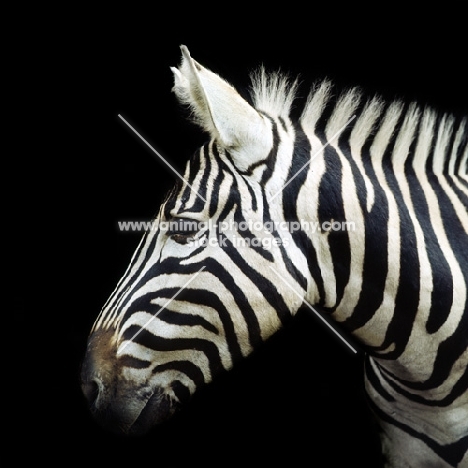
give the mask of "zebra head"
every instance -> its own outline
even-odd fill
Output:
[[[253,77],[252,106],[231,85],[192,59],[187,49],[182,45],[182,61],[179,69],[173,68],[176,96],[180,102],[189,106],[196,121],[211,137],[210,142],[198,150],[187,164],[183,183],[176,185],[160,208],[151,230],[145,234],[125,274],[103,308],[91,331],[82,368],[82,388],[96,419],[111,430],[122,433],[139,434],[168,419],[201,386],[251,352],[281,327],[299,308],[307,291],[309,281],[307,263],[300,231],[290,229],[291,223],[300,219],[296,202],[299,182],[304,174],[287,183],[309,157],[298,143],[301,139],[300,129],[294,126],[289,117],[296,85],[277,74],[267,76],[263,70]]]

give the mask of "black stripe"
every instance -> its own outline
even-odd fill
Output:
[[[274,258],[270,251],[266,248],[262,242],[262,239],[258,237],[252,232],[248,229],[241,229],[243,230],[238,230],[238,234],[245,240],[245,244],[268,261],[273,263]],[[247,223],[247,221],[242,214],[240,209],[237,209],[234,214],[234,221],[237,226],[244,226],[240,223]]]
[[[324,222],[337,222],[342,223],[346,221],[342,191],[342,163],[335,149],[331,146],[327,146],[324,151],[324,161],[326,169],[320,181],[319,187],[318,208],[318,222],[323,226]],[[321,235],[327,235],[327,238],[333,265],[336,282],[336,306],[340,303],[343,296],[346,285],[349,281],[350,277],[351,251],[349,236],[346,231],[335,231],[331,230],[326,234],[322,233]],[[329,312],[333,311],[335,307],[327,308]]]
[[[181,326],[188,326],[192,327],[199,326],[214,334],[218,335],[219,331],[215,326],[199,315],[187,313],[188,312],[181,313],[171,309],[169,305],[162,310],[158,315],[158,319],[169,324]],[[159,290],[157,294],[158,298],[165,297],[170,297],[164,294],[171,289],[166,289],[164,293]],[[177,300],[187,300],[181,297],[189,291],[185,289],[178,295]],[[172,288],[172,295],[177,293],[180,290],[177,288]],[[199,294],[205,290],[196,290],[195,294]],[[190,305],[192,305],[194,301],[190,301]]]
[[[212,333],[220,334],[216,327],[201,316],[188,313],[180,313],[169,309],[170,305],[162,310],[160,305],[150,302],[153,300],[162,298],[169,299],[179,292],[177,297],[177,301],[184,301],[192,290],[188,289],[180,290],[180,288],[165,288],[154,292],[143,295],[134,300],[126,312],[125,320],[136,312],[143,311],[155,316],[159,311],[158,317],[159,319],[171,324],[185,326],[200,326]],[[198,295],[201,292],[197,290]]]
[[[389,205],[387,195],[380,184],[371,163],[370,148],[373,142],[373,136],[369,136],[362,150],[362,160],[369,162],[366,165],[367,175],[372,184],[374,191],[374,202],[370,211],[364,215],[364,244],[363,280],[358,302],[351,316],[343,322],[343,326],[351,332],[365,325],[374,315],[383,301],[388,270],[388,237]]]
[[[271,119],[272,124],[273,142],[273,146],[270,152],[265,161],[266,168],[262,175],[260,183],[260,187],[265,187],[268,182],[272,176],[276,165],[278,149],[279,144],[280,140],[276,123]]]
[[[421,385],[424,388],[435,388],[442,384],[450,375],[453,365],[468,348],[468,301],[465,305],[465,309],[462,317],[454,333],[439,345],[436,358],[433,367],[433,371],[429,379]],[[411,388],[418,388],[417,383],[405,382],[405,385]],[[464,375],[462,382],[465,382],[464,392],[468,387],[467,378]]]
[[[455,156],[455,174],[468,174],[468,159],[465,159],[464,168],[462,164],[464,154],[468,149],[468,120],[466,118],[459,123],[459,128],[463,128],[462,133],[462,137]],[[462,182],[468,189],[468,181],[464,180]]]
[[[177,360],[158,365],[153,370],[153,374],[163,373],[168,370],[175,370],[185,374],[198,386],[205,383],[204,375],[200,368],[190,361],[184,360]]]
[[[232,260],[249,280],[255,285],[259,292],[259,296],[269,303],[276,312],[278,317],[283,324],[291,317],[291,313],[283,298],[279,293],[277,287],[272,283],[258,271],[251,267],[244,259],[230,241],[226,238],[225,243],[227,247],[224,249]]]
[[[237,281],[226,269],[226,268],[214,259],[204,259],[205,271],[210,272],[224,285],[226,289],[232,293],[235,303],[242,314],[246,323],[249,337],[249,342],[253,348],[257,348],[262,342],[260,327],[256,313],[251,306],[245,294],[238,285]]]
[[[311,155],[311,146],[309,140],[300,126],[295,129],[295,138],[292,162],[287,175],[286,180],[292,180],[284,189],[282,195],[283,216],[286,222],[291,222],[298,221],[300,217],[297,211],[297,198],[301,189],[304,185],[307,179],[308,172],[313,170],[310,166],[301,170],[310,159]],[[324,286],[320,268],[318,264],[317,255],[312,243],[306,232],[298,230],[291,233],[292,240],[308,260],[308,269],[316,284],[319,293],[319,297],[324,297]],[[304,272],[298,270],[291,260],[285,248],[281,244],[281,251],[283,260],[291,276],[296,279],[303,289],[306,290],[308,285]]]
[[[449,166],[451,161],[451,150],[453,147],[454,142],[456,135],[456,129],[455,122],[454,122],[449,139],[449,141],[445,149],[444,150],[444,154],[439,155],[437,156],[443,159],[443,172],[444,174],[448,174],[449,170]],[[447,127],[447,131],[451,127]],[[446,120],[447,123],[450,120]]]
[[[335,109],[336,105],[336,99],[333,97],[326,100],[325,106],[320,116],[317,121],[315,128],[315,136],[320,139],[322,145],[328,141],[326,133],[326,128],[329,121]]]
[[[423,396],[409,392],[401,386],[403,385],[414,390],[427,391],[435,389],[444,382],[445,379],[436,382],[431,378],[423,382],[417,382],[400,379],[383,367],[381,369],[382,372],[381,377],[388,385],[392,387],[396,394],[402,395],[410,401],[430,407],[449,407],[457,398],[465,393],[468,387],[468,367],[453,386],[450,392],[444,397],[438,400],[427,399]],[[397,385],[396,381],[400,383],[402,385]]]
[[[207,200],[207,185],[206,181],[208,180],[211,168],[211,160],[209,156],[209,144],[205,144],[189,161],[190,171],[190,176],[186,179],[192,187],[186,185],[182,199],[183,203],[180,210],[181,212],[185,211],[193,213],[202,213],[205,208],[205,203],[203,199]],[[193,193],[193,189],[195,189],[197,193],[193,198],[192,204],[189,206],[187,203]],[[200,176],[202,165],[202,159],[205,163],[202,175]],[[200,179],[201,183],[196,184],[196,179]]]
[[[199,155],[203,148],[202,146],[190,159],[186,165],[186,171],[184,175],[184,180],[191,182],[194,176],[192,170],[198,171],[199,167]],[[192,190],[190,186],[184,184],[181,186],[182,192],[177,197],[181,204],[180,207],[180,211],[186,211],[186,204],[190,197]]]
[[[278,119],[283,129],[287,134],[288,131],[287,126],[285,120],[282,118],[284,117],[278,116]]]
[[[349,164],[353,175],[353,181],[356,188],[356,192],[362,212],[367,213],[367,199],[369,195],[366,188],[364,176],[360,171],[356,163],[356,159],[361,155],[355,154],[351,151],[350,142],[351,134],[354,128],[354,125],[348,125],[339,136],[338,143],[339,148]],[[359,115],[363,109],[362,104],[359,110],[355,112],[356,116],[355,122],[359,121]],[[361,148],[361,152],[367,151],[366,157],[368,154],[368,148],[365,143],[364,148]],[[370,141],[370,136],[374,135],[368,135],[367,141]],[[364,166],[364,170],[366,170],[367,166]],[[372,166],[370,169],[373,171]]]
[[[468,209],[468,196],[465,192],[461,190],[457,184],[455,182],[455,178],[457,182],[461,182],[463,180],[459,177],[455,176],[447,176],[445,179],[446,181],[453,191],[460,203]],[[466,180],[465,183],[466,189],[468,189],[468,183]]]
[[[190,392],[189,388],[186,387],[183,383],[178,380],[174,380],[171,384],[171,387],[179,401],[179,402],[184,403],[189,401],[191,395]]]
[[[271,176],[276,163],[277,153],[279,142],[280,141],[276,122],[269,116],[263,112],[259,112],[264,116],[269,119],[272,125],[273,142],[273,146],[270,152],[266,158],[261,160],[257,161],[249,166],[246,171],[238,171],[240,174],[249,176],[252,175],[255,169],[263,165],[267,167],[263,175],[260,184],[263,188],[266,182],[270,179]],[[284,120],[283,123],[284,126]]]
[[[220,187],[224,179],[224,175],[220,165],[224,165],[224,163],[221,159],[218,152],[217,145],[213,141],[210,147],[211,149],[210,157],[214,160],[212,166],[214,171],[215,168],[217,172],[213,180],[213,186],[211,194],[209,201],[209,208],[208,215],[210,219],[214,216],[218,208],[219,202],[218,196]]]
[[[371,363],[371,357],[368,355],[366,355],[365,360],[365,374],[370,384],[377,393],[382,397],[389,402],[394,402],[396,398],[387,392],[387,390],[383,386],[378,376],[375,372]],[[382,370],[381,366],[375,361],[373,361],[376,366],[381,370]]]
[[[233,361],[239,360],[242,356],[242,354],[235,330],[231,315],[216,293],[203,289],[195,289],[185,288],[177,297],[177,301],[185,301],[190,305],[209,307],[215,310],[223,326],[223,335],[225,336]],[[162,320],[171,323],[182,325],[199,325],[211,332],[219,335],[219,330],[212,324],[199,315],[183,314],[172,311],[168,311],[164,310],[158,317]],[[179,290],[176,288],[168,288],[157,291],[157,296],[170,298]]]
[[[127,367],[139,369],[143,369],[148,367],[153,363],[150,361],[144,360],[131,356],[127,355],[119,356],[118,354],[118,364],[124,367]]]
[[[123,332],[123,340],[128,340],[155,351],[170,351],[191,350],[200,351],[205,354],[208,360],[211,374],[213,376],[223,369],[221,360],[218,349],[215,344],[207,340],[196,338],[164,338],[153,334],[146,329],[136,325],[131,325]]]
[[[382,158],[387,159],[388,163],[383,165],[383,169],[387,184],[393,195],[397,206],[399,221],[400,249],[399,280],[395,300],[395,306],[393,316],[387,330],[384,342],[377,350],[385,350],[394,344],[394,350],[384,355],[385,359],[396,359],[404,350],[408,342],[413,326],[419,302],[420,280],[420,271],[419,258],[417,254],[415,230],[407,207],[396,178],[391,163],[391,157],[398,134],[402,131],[402,125],[407,112],[402,112],[392,137],[391,142]],[[373,242],[379,242],[378,238]]]
[[[443,252],[440,247],[438,237],[435,237],[432,243],[427,245],[427,250],[430,255],[435,255],[431,247],[435,247],[435,251],[438,255],[434,265],[433,273],[435,277],[430,316],[427,324],[427,328],[429,332],[436,330],[446,321],[454,300],[453,293],[453,274]],[[430,185],[437,197],[444,228],[446,234],[451,248],[459,265],[468,265],[468,257],[467,244],[468,238],[452,204],[436,176],[430,176],[429,181]],[[468,286],[468,270],[462,272],[465,282]]]
[[[426,326],[426,331],[431,334],[437,332],[446,320],[450,311],[453,299],[453,288],[452,275],[450,267],[440,246],[438,233],[435,232],[433,223],[430,217],[428,202],[425,196],[423,188],[412,166],[407,166],[406,175],[409,181],[411,199],[414,211],[424,236],[424,246],[429,260],[433,279],[429,317]],[[428,178],[432,177],[429,173]]]
[[[171,212],[174,209],[178,199],[179,194],[182,189],[182,183],[180,179],[176,179],[175,182],[174,187],[169,191],[163,204],[160,211],[163,219],[169,219],[172,217]]]
[[[456,152],[455,157],[455,161],[454,170],[455,174],[468,174],[468,158],[465,162],[465,167],[462,167],[462,163],[464,152],[466,152],[468,148],[468,121],[466,118],[460,120],[456,133],[460,129],[462,129],[462,135],[461,140]],[[468,186],[468,183],[464,180],[464,184]]]

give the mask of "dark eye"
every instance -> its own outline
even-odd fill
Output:
[[[172,218],[168,223],[167,235],[171,237],[175,241],[182,244],[185,244],[193,238],[200,230],[198,222],[187,218]]]

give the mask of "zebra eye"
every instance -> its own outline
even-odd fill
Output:
[[[177,242],[181,244],[185,244],[191,240],[199,231],[199,227],[198,222],[187,218],[175,218],[170,221],[168,226],[167,235]]]

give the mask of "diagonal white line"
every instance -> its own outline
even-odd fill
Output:
[[[206,199],[197,192],[189,182],[185,179],[183,177],[156,149],[151,146],[148,142],[132,125],[128,123],[129,122],[118,113],[118,117],[138,136],[157,156],[174,172],[174,174],[178,177],[189,186],[192,191],[200,198],[206,203]]]
[[[292,290],[303,302],[331,331],[333,331],[336,336],[344,343],[357,355],[358,351],[326,320],[317,312],[315,308],[298,293],[272,266],[270,266],[270,269]]]
[[[308,167],[318,154],[323,151],[326,147],[338,137],[344,130],[356,117],[356,115],[353,115],[344,126],[340,129],[328,140],[326,144],[321,147],[293,176],[272,196],[268,200],[269,203],[280,194],[306,167]]]
[[[191,283],[200,273],[201,271],[205,269],[205,266],[201,266],[203,267],[181,287],[162,307],[140,328],[138,332],[133,335],[130,340],[126,341],[124,345],[118,350],[117,355],[121,354],[126,347],[155,319],[159,314],[163,310]]]

